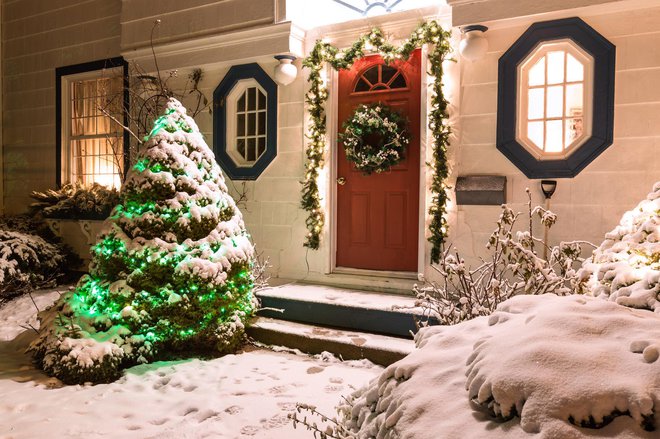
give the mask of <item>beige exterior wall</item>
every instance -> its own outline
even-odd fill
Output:
[[[157,45],[204,36],[212,35],[275,23],[275,0],[123,0],[121,19],[122,26],[121,43],[123,50],[148,46],[150,41],[152,25],[156,19],[161,19],[161,24],[154,34],[154,44]]]
[[[31,191],[54,187],[56,179],[55,156],[55,68],[68,65],[118,56],[120,39],[119,17],[121,6],[121,0],[55,0],[51,1],[31,0],[2,0],[3,144],[4,203],[6,213],[24,212],[30,201],[29,195]]]
[[[617,224],[623,212],[632,208],[650,191],[654,182],[660,180],[660,111],[660,55],[657,49],[660,45],[660,7],[624,10],[604,13],[601,7],[580,9],[579,16],[616,46],[615,121],[613,144],[573,179],[558,179],[557,190],[551,201],[551,209],[559,215],[559,221],[550,231],[551,242],[583,239],[600,244],[604,235]],[[492,28],[486,33],[490,49],[484,59],[471,63],[460,59],[461,76],[458,126],[457,161],[453,175],[480,174],[507,175],[507,200],[520,211],[524,211],[526,201],[525,188],[530,187],[535,202],[542,203],[539,180],[528,180],[496,147],[497,77],[498,59],[533,22],[575,16],[575,11],[564,11],[550,16],[538,15],[532,18],[484,23]],[[451,239],[463,252],[473,256],[481,253],[500,211],[498,206],[458,206],[456,220],[451,226]]]

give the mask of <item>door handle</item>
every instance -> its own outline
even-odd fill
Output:
[[[337,184],[342,186],[346,184],[346,178],[344,177],[340,177],[338,178],[337,179]]]

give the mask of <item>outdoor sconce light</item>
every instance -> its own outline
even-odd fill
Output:
[[[465,35],[459,45],[459,52],[464,58],[470,61],[475,61],[481,58],[485,55],[488,48],[488,42],[484,35],[488,28],[482,25],[470,25],[462,28],[461,32]]]
[[[278,59],[279,63],[275,68],[274,74],[275,80],[279,85],[284,86],[291,84],[296,78],[298,69],[292,62],[297,58],[292,55],[277,55],[273,58]]]
[[[557,180],[541,180],[541,189],[545,197],[545,210],[549,212],[550,206],[550,200],[556,189],[557,185]],[[545,244],[543,248],[543,259],[547,261],[548,259],[548,240],[549,226],[544,224],[544,242]]]
[[[557,185],[557,181],[553,180],[541,180],[541,189],[546,199],[550,199],[554,193],[556,189]]]

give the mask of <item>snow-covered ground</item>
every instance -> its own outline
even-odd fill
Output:
[[[0,308],[0,438],[152,438],[252,438],[285,439],[310,438],[312,434],[299,427],[295,430],[286,416],[294,410],[296,402],[312,403],[325,413],[332,414],[341,399],[376,376],[383,369],[368,362],[339,362],[326,356],[326,360],[302,355],[260,349],[207,361],[194,359],[174,362],[162,362],[129,368],[123,377],[113,384],[88,386],[64,386],[35,369],[24,350],[35,333],[20,326],[28,323],[37,327],[36,310],[29,297],[22,297]],[[51,291],[33,294],[37,304],[41,310],[54,301],[59,293]]]

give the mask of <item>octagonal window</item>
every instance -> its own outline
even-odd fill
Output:
[[[529,152],[540,160],[556,159],[568,156],[574,151],[591,135],[593,90],[593,58],[570,40],[542,44],[520,63],[518,70],[518,80],[519,86],[517,139]]]
[[[498,83],[497,148],[529,178],[558,178],[575,176],[613,142],[615,46],[578,17],[536,23],[529,27],[499,60]]]
[[[277,86],[258,64],[254,63],[232,67],[214,92],[214,151],[218,162],[229,177],[235,180],[256,180],[277,155],[276,133],[277,127]]]

